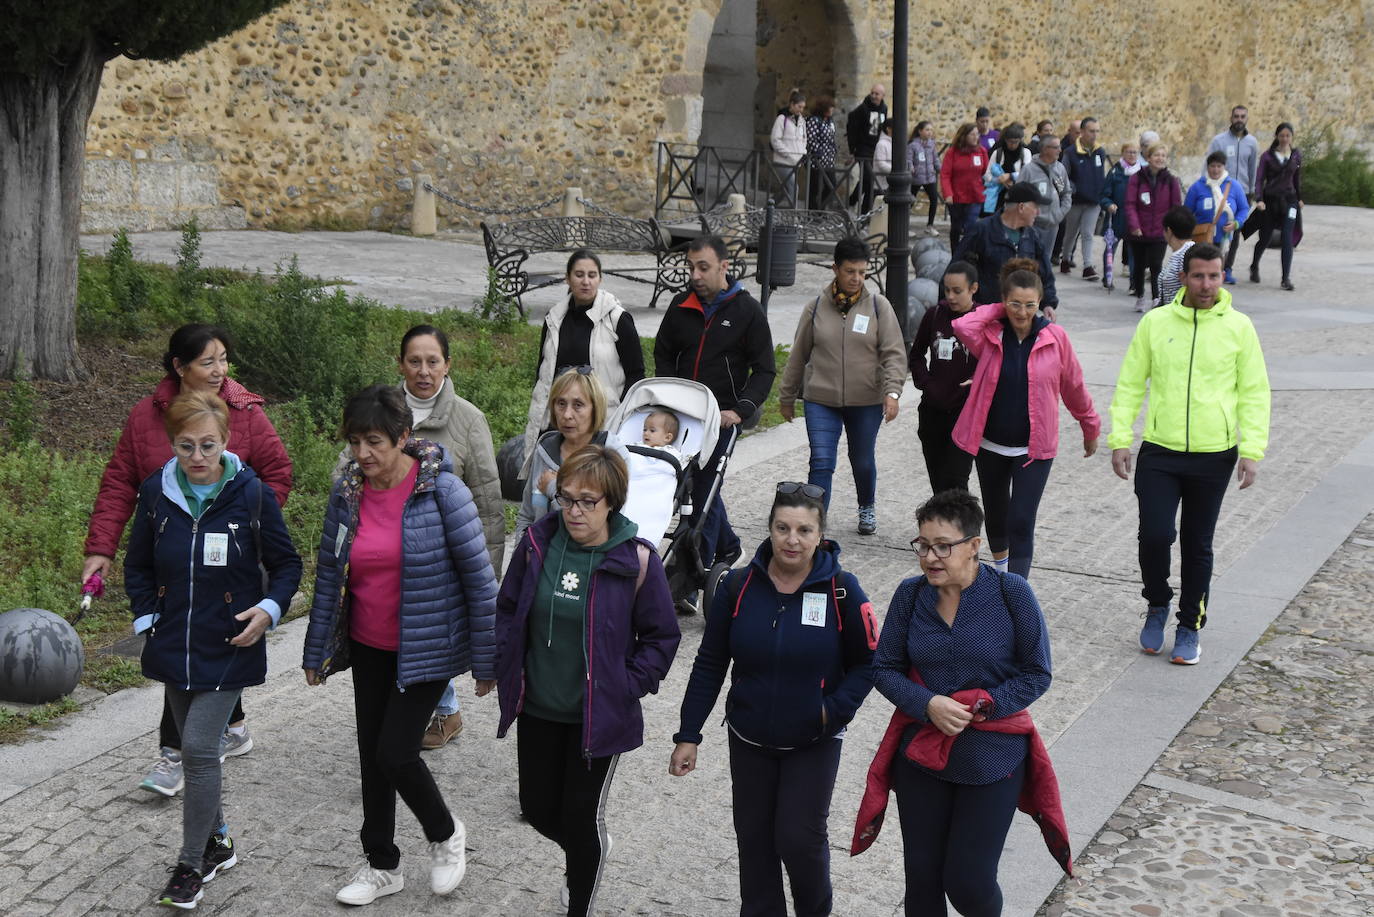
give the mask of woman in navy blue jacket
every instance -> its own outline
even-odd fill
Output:
[[[898,748],[907,748],[919,730],[928,723],[955,739],[943,770],[932,771],[899,754],[892,767],[904,847],[906,917],[944,916],[946,898],[964,917],[998,917],[1003,899],[996,881],[998,862],[1025,777],[1028,735],[983,731],[972,724],[1018,714],[1044,693],[1051,683],[1050,647],[1045,622],[1033,592],[1024,578],[978,563],[983,514],[976,498],[964,491],[948,491],[931,497],[917,512],[919,535],[912,543],[924,575],[903,580],[891,600],[874,663],[874,684],[912,722],[904,729]],[[951,695],[979,688],[991,698],[989,706],[969,708]]]
[[[741,917],[787,917],[781,866],[788,872],[796,917],[820,917],[830,914],[832,905],[827,820],[842,747],[841,736],[872,687],[871,662],[878,630],[871,607],[856,578],[840,569],[838,545],[823,538],[825,515],[822,489],[812,484],[778,483],[769,519],[769,534],[747,568],[732,571],[716,592],[683,702],[668,773],[680,777],[694,771],[703,727],[733,662],[732,681],[726,704],[734,819],[740,864]]]
[[[134,632],[147,635],[141,660],[144,676],[164,683],[166,699],[180,733],[185,782],[182,845],[170,879],[158,902],[180,908],[193,908],[202,896],[202,884],[238,861],[224,821],[221,803],[220,738],[243,688],[263,683],[266,671],[265,631],[276,624],[298,587],[302,568],[272,491],[225,446],[229,436],[229,408],[217,395],[190,391],[174,399],[163,416],[175,457],[141,484],[125,561],[125,587],[134,613]],[[268,572],[265,585],[259,563]]]
[[[610,844],[604,821],[606,801],[620,754],[641,746],[643,739],[642,697],[656,692],[675,655],[681,636],[662,563],[648,542],[637,537],[637,526],[620,513],[628,491],[628,470],[616,449],[589,444],[565,458],[557,470],[555,500],[559,509],[528,526],[515,549],[497,601],[499,738],[516,722],[520,808],[532,827],[564,849],[566,872],[564,902],[569,917],[584,917],[593,911]]]
[[[480,518],[469,489],[454,474],[441,446],[410,438],[413,415],[401,391],[390,385],[375,385],[352,397],[345,406],[342,430],[353,456],[330,494],[318,557],[315,591],[302,661],[307,685],[320,685],[331,674],[352,667],[363,807],[361,839],[367,861],[335,896],[342,904],[363,905],[403,889],[400,853],[394,841],[396,796],[400,795],[420,822],[430,847],[432,892],[443,896],[457,887],[465,871],[465,828],[451,814],[420,752],[422,738],[439,698],[452,677],[472,670],[480,697],[495,685],[494,614],[496,584]]]

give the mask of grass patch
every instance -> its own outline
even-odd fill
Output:
[[[139,660],[111,654],[99,654],[87,657],[81,681],[86,685],[97,689],[107,694],[129,687],[137,687],[148,683],[141,670],[141,664]]]
[[[45,726],[55,719],[78,710],[80,705],[70,698],[66,697],[56,701],[21,712],[0,708],[0,743],[13,742],[19,740],[32,728]]]

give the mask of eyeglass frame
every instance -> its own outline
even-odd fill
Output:
[[[227,444],[220,442],[214,443],[212,449],[207,449],[207,443],[198,443],[181,442],[173,444],[173,450],[178,456],[189,459],[194,457],[198,454],[207,459],[213,458],[226,450]],[[190,447],[190,451],[185,450],[186,445]]]
[[[953,542],[943,542],[922,544],[919,537],[911,539],[910,546],[920,559],[933,552],[937,559],[947,559],[952,553],[955,546],[966,543],[979,536],[975,533]],[[938,548],[945,548],[945,553],[941,554]],[[926,548],[925,552],[920,551],[922,546]]]
[[[570,509],[575,505],[584,513],[592,512],[600,502],[607,498],[604,494],[595,499],[585,498],[576,498],[557,490],[554,496],[554,500],[561,509],[565,510]]]
[[[805,482],[782,481],[776,484],[775,493],[782,495],[788,495],[799,493],[804,497],[815,500],[824,500],[826,491],[820,486]]]

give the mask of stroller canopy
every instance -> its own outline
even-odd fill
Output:
[[[652,407],[661,407],[675,412],[681,422],[676,448],[687,458],[695,456],[710,456],[715,450],[720,428],[720,414],[715,397],[707,387],[695,381],[669,377],[652,377],[635,382],[607,421],[608,430],[616,431],[625,443],[638,443],[642,436],[643,415]],[[641,415],[630,430],[626,426],[637,414]]]

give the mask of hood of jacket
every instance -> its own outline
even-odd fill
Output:
[[[245,409],[251,406],[265,404],[265,398],[250,391],[233,379],[226,377],[222,382],[217,395],[232,409]],[[155,404],[160,411],[165,411],[181,392],[181,381],[179,377],[169,374],[159,382],[152,396]]]
[[[416,459],[419,465],[414,493],[418,494],[434,490],[440,472],[453,472],[453,467],[442,446],[434,442],[412,436],[402,447],[402,452]],[[357,461],[350,457],[339,479],[340,492],[352,506],[361,499],[365,478]]]

